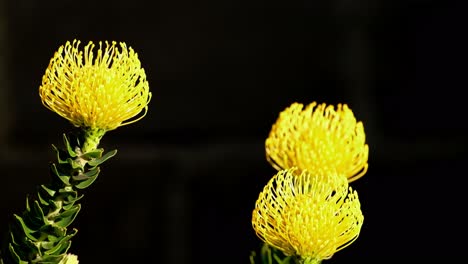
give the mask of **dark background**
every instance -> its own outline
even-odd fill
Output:
[[[237,264],[248,263],[249,252],[261,245],[251,227],[251,213],[258,194],[274,172],[265,160],[264,141],[279,112],[294,102],[308,103],[315,101],[331,104],[347,103],[364,124],[370,149],[368,174],[351,185],[359,192],[365,220],[360,236],[352,245],[336,254],[328,263],[392,260],[409,263],[413,260],[459,258],[465,255],[466,219],[466,113],[467,10],[466,5],[453,1],[342,0],[290,1],[217,1],[213,0],[133,1],[69,1],[0,0],[0,142],[1,158],[0,225],[3,233],[12,214],[23,211],[25,198],[37,185],[48,181],[48,162],[55,159],[50,144],[61,144],[61,133],[73,129],[69,123],[41,105],[38,90],[42,76],[54,51],[68,40],[79,39],[83,42],[106,40],[124,41],[137,51],[147,74],[153,96],[147,116],[135,124],[109,132],[100,145],[107,150],[118,148],[118,156],[103,165],[101,175],[92,187],[86,190],[82,209],[74,225],[80,230],[69,252],[79,255],[80,263],[163,263],[172,264],[213,263]]]

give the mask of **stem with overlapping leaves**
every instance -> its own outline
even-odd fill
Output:
[[[65,258],[71,245],[71,239],[77,234],[77,229],[70,227],[81,209],[79,201],[83,196],[79,191],[89,187],[96,179],[100,172],[99,165],[116,154],[116,150],[105,153],[102,148],[97,148],[99,142],[105,132],[97,130],[85,130],[78,136],[63,134],[64,148],[53,147],[57,155],[57,161],[50,164],[51,180],[48,184],[40,185],[36,193],[26,198],[26,209],[20,214],[15,214],[10,229],[8,241],[4,250],[3,260],[5,264],[14,263],[66,263],[61,261]]]

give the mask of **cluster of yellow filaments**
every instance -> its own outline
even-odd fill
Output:
[[[322,170],[312,173],[304,170],[300,173],[296,173],[297,169],[292,168],[278,172],[268,183],[260,194],[254,209],[252,223],[258,237],[268,244],[279,249],[287,255],[299,256],[301,263],[318,263],[322,260],[331,258],[333,254],[349,245],[358,237],[363,221],[363,216],[360,209],[360,203],[356,192],[351,189],[346,178],[332,170]]]
[[[74,126],[90,129],[96,129],[107,131],[138,121],[146,115],[151,95],[145,72],[141,65],[136,52],[124,43],[120,43],[120,50],[116,42],[105,42],[105,48],[101,41],[96,53],[94,52],[95,44],[89,42],[84,48],[80,50],[80,41],[75,40],[60,47],[51,60],[43,78],[39,91],[42,102],[44,106],[70,121]]]
[[[365,135],[362,122],[357,122],[353,113],[346,104],[339,104],[335,110],[334,105],[318,104],[314,102],[305,107],[301,104],[295,103],[281,112],[266,141],[266,153],[267,159],[275,169],[279,170],[293,167],[314,172],[322,168],[335,168],[338,173],[347,176],[349,183],[361,177],[366,173],[368,166],[367,162],[369,150],[365,140]]]
[[[361,210],[357,192],[352,190],[349,183],[361,177],[368,171],[368,146],[365,141],[365,135],[362,122],[358,122],[346,104],[339,104],[336,108],[332,105],[313,103],[305,106],[296,102],[281,112],[273,126],[265,143],[267,160],[278,172],[268,183],[258,197],[252,217],[252,224],[257,236],[267,244],[281,250],[285,255],[294,256],[302,264],[316,264],[325,259],[331,258],[333,254],[351,244],[359,235],[364,219]]]

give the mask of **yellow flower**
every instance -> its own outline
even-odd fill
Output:
[[[285,170],[279,171],[268,183],[258,197],[252,217],[252,225],[258,237],[266,243],[280,250],[289,256],[299,256],[302,263],[318,263],[322,260],[331,258],[333,254],[351,244],[359,235],[363,222],[363,218],[357,193],[350,188],[346,178],[329,169],[312,173],[305,170],[296,175],[295,168]]]
[[[295,103],[281,112],[277,120],[273,126],[265,143],[267,159],[274,168],[278,170],[290,168],[294,166],[302,170],[307,170],[314,172],[321,168],[335,168],[338,173],[347,176],[349,183],[361,177],[367,172],[368,164],[368,146],[365,142],[365,134],[362,122],[357,122],[353,113],[346,104],[337,106],[336,111],[333,105],[319,104],[313,102],[304,108],[302,104]]]
[[[120,43],[120,50],[115,41],[111,43],[105,42],[105,49],[100,41],[97,52],[93,51],[95,45],[91,42],[85,46],[84,50],[80,50],[80,41],[74,40],[73,43],[68,42],[59,48],[52,59],[43,77],[39,92],[43,105],[68,120],[74,125],[78,127],[108,131],[137,121],[145,116],[151,96],[145,72],[141,65],[137,55],[132,48],[127,48],[126,43]]]

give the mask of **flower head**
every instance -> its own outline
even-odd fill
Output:
[[[333,254],[349,245],[358,237],[363,222],[363,218],[357,193],[349,187],[346,178],[331,171],[322,171],[312,174],[305,170],[299,175],[295,173],[296,168],[280,171],[271,179],[260,194],[256,203],[252,218],[252,225],[258,237],[263,241],[289,255],[299,256],[306,264],[321,260],[331,258]]]
[[[95,44],[89,42],[84,48],[80,50],[80,41],[76,40],[72,43],[68,42],[59,48],[51,60],[42,80],[42,84],[39,89],[39,93],[44,106],[70,121],[74,126],[108,131],[137,121],[146,115],[151,96],[145,72],[141,65],[137,55],[131,47],[127,48],[126,43],[120,43],[120,50],[115,41],[111,43],[105,42],[105,48],[100,41],[98,49],[94,52]]]
[[[365,142],[365,135],[362,122],[357,122],[353,113],[346,104],[339,104],[335,110],[334,105],[318,104],[314,102],[305,107],[301,104],[295,103],[281,112],[277,120],[273,126],[265,143],[267,160],[278,170],[298,167],[299,171],[304,170],[314,172],[322,168],[335,168],[338,173],[347,177],[349,182],[353,181],[361,177],[366,173],[368,165],[368,146]]]

